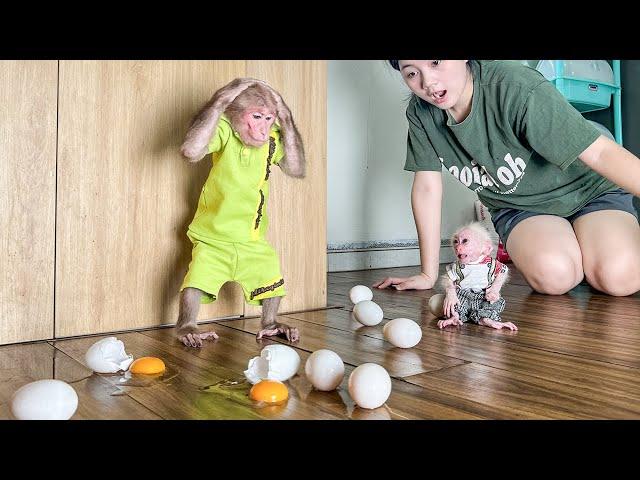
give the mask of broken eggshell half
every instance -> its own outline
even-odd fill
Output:
[[[116,373],[121,370],[126,371],[133,361],[133,355],[129,355],[125,352],[124,343],[115,337],[107,337],[93,344],[87,351],[85,355],[85,359],[87,366],[97,373]]]
[[[265,379],[283,382],[294,376],[297,372],[301,362],[300,357],[294,349],[285,345],[277,344],[269,345],[262,349],[259,357],[253,357],[249,362],[248,369],[243,372],[245,376],[251,384],[255,384]]]

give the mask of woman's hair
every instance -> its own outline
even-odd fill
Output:
[[[398,71],[400,71],[399,62],[399,60],[387,60],[391,67]],[[470,68],[471,66],[474,61],[475,60],[469,60],[468,64]]]

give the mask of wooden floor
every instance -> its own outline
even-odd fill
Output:
[[[187,348],[175,341],[173,327],[117,334],[133,357],[156,356],[163,359],[168,369],[161,377],[141,380],[125,375],[95,375],[82,363],[88,347],[102,337],[89,337],[0,347],[0,418],[11,418],[10,401],[15,389],[37,379],[56,378],[70,383],[79,395],[79,407],[73,419],[635,419],[640,417],[640,294],[623,298],[607,297],[582,284],[564,296],[544,296],[532,292],[517,271],[503,292],[507,305],[502,319],[516,323],[518,332],[500,331],[471,324],[439,330],[426,305],[435,291],[374,291],[374,300],[384,309],[384,322],[374,327],[360,326],[350,318],[349,288],[357,284],[369,284],[390,274],[400,276],[416,271],[412,267],[328,274],[328,302],[335,308],[285,315],[280,320],[300,328],[301,340],[294,345],[303,360],[298,375],[287,382],[291,398],[283,405],[259,408],[247,397],[251,385],[242,381],[248,361],[274,340],[289,345],[285,339],[255,341],[259,318],[229,320],[214,324],[220,339],[199,350]],[[356,366],[368,362],[379,363],[392,375],[392,392],[385,405],[373,411],[355,407],[347,391],[348,376]],[[339,353],[346,366],[345,378],[336,392],[315,392],[304,376],[304,364],[310,353],[324,347]],[[404,316],[418,321],[424,334],[420,343],[412,349],[398,349],[383,340],[382,328],[387,320]]]

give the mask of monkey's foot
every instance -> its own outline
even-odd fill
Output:
[[[496,321],[486,318],[482,318],[478,321],[479,325],[488,326],[492,328],[497,329],[507,328],[513,331],[517,331],[518,329],[514,323],[510,322],[502,322]]]

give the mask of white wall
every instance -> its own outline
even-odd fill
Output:
[[[410,92],[397,72],[382,60],[367,61],[328,61],[328,219],[327,232],[329,271],[333,271],[413,265],[420,265],[416,231],[411,211],[410,196],[413,174],[403,170],[406,153],[407,124],[405,112]],[[445,171],[443,175],[444,191],[441,237],[446,241],[458,226],[474,219],[473,201],[478,197]],[[441,250],[441,262],[452,261],[447,247]]]

